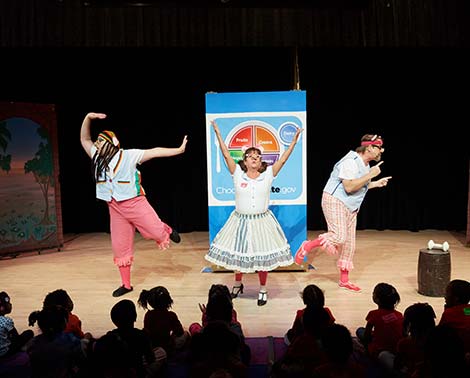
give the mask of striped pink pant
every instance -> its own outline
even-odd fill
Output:
[[[322,201],[322,208],[328,227],[328,232],[320,235],[334,245],[339,255],[337,266],[342,270],[350,271],[354,268],[353,263],[353,259],[355,251],[356,228],[357,220],[357,211],[352,212],[344,205],[345,204],[328,193],[323,192]]]
[[[134,257],[134,243],[135,229],[137,229],[145,239],[151,239],[156,241],[160,248],[163,248],[169,244],[169,236],[172,231],[171,227],[163,223],[153,208],[148,202],[146,196],[139,196],[131,199],[117,202],[114,198],[108,203],[110,218],[110,224],[112,248],[114,256],[114,263],[118,266],[126,266],[131,265]]]

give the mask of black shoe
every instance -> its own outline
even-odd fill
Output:
[[[239,286],[234,286],[232,287],[231,298],[237,298],[239,294],[243,294],[243,290],[244,286],[242,282]]]
[[[171,235],[170,233],[169,238],[175,243],[180,243],[181,239],[180,235],[179,234],[176,230],[173,229]]]
[[[112,293],[113,297],[118,297],[128,293],[132,291],[133,291],[133,287],[129,288],[127,288],[124,286],[121,286]]]
[[[262,306],[266,304],[267,302],[267,292],[264,291],[260,291],[258,297],[257,305],[260,306]]]

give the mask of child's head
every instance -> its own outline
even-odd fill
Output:
[[[72,300],[66,291],[62,289],[59,289],[54,291],[47,294],[43,302],[43,308],[51,306],[60,306],[67,310],[70,313],[73,309],[74,305]]]
[[[10,298],[6,292],[2,291],[1,293],[0,291],[0,315],[5,315],[11,313],[12,307]]]
[[[37,320],[39,327],[44,335],[48,337],[53,337],[58,334],[65,330],[66,325],[68,318],[68,313],[66,309],[61,306],[50,306],[44,308],[40,311],[36,311],[32,312],[29,316],[29,325],[33,326]]]
[[[377,304],[379,308],[384,309],[393,310],[397,306],[400,301],[400,297],[396,289],[392,285],[385,283],[380,283],[375,286],[373,293],[373,301]]]
[[[406,308],[404,312],[403,329],[403,335],[410,335],[413,337],[419,337],[427,335],[435,326],[435,321],[436,315],[431,305],[427,303],[416,303]]]
[[[313,284],[310,284],[306,286],[301,294],[301,296],[305,305],[308,306],[324,307],[325,301],[324,294],[322,290],[317,286]]]
[[[168,309],[172,307],[173,301],[168,291],[165,287],[161,286],[157,286],[149,290],[142,290],[138,299],[138,303],[142,308],[147,309],[149,304],[153,309]]]
[[[208,321],[212,321],[217,320],[226,322],[230,324],[232,317],[233,305],[231,297],[225,293],[225,290],[220,292],[215,292],[210,296],[206,306],[206,313]]]
[[[110,314],[111,318],[113,322],[117,328],[133,328],[135,322],[137,318],[137,314],[135,304],[130,300],[124,299],[115,304],[112,308]]]
[[[345,365],[353,352],[353,340],[350,331],[345,326],[338,324],[334,324],[327,327],[324,332],[322,336],[322,344],[326,354],[330,360],[334,363]]]
[[[215,295],[220,295],[218,294],[225,295],[231,299],[231,295],[229,290],[227,286],[222,284],[212,284],[210,288],[208,294],[208,301]]]
[[[446,286],[445,303],[445,308],[456,306],[456,305],[467,304],[470,302],[470,282],[463,280],[457,279],[452,281]]]

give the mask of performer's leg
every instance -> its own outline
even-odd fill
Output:
[[[259,294],[257,303],[259,307],[260,306],[265,305],[267,302],[267,294],[266,285],[268,273],[267,271],[258,271],[258,274],[260,286]]]
[[[231,297],[233,298],[237,298],[239,294],[243,294],[243,290],[244,286],[242,282],[242,278],[243,274],[242,272],[236,272],[235,275],[235,280],[234,284],[232,288]]]
[[[295,255],[294,261],[300,265],[309,252],[315,248],[322,247],[326,249],[327,253],[332,254],[336,254],[346,238],[345,227],[347,217],[350,212],[344,205],[343,203],[327,193],[323,193],[322,200],[322,208],[328,228],[328,232],[320,235],[320,236],[313,240],[308,240],[304,241]]]
[[[339,286],[345,289],[356,292],[362,291],[360,288],[349,281],[349,272],[354,268],[353,263],[353,259],[355,251],[356,230],[357,218],[357,213],[351,213],[351,214],[348,220],[347,233],[347,237],[345,242],[342,247],[340,255],[337,264],[340,271],[340,277]]]
[[[144,238],[155,240],[160,249],[167,249],[169,246],[170,233],[171,235],[173,229],[163,222],[161,220],[156,212],[143,195],[132,200],[132,203],[129,203],[130,218],[131,220]]]
[[[114,263],[118,266],[121,278],[121,286],[113,292],[113,296],[120,296],[132,290],[130,275],[131,267],[133,260],[133,253],[134,255],[133,245],[135,230],[134,226],[126,219],[120,209],[120,204],[113,200],[108,204],[110,215],[110,222],[111,240],[114,257]]]

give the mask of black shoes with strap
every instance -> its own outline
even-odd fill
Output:
[[[266,304],[267,302],[267,292],[265,291],[259,291],[258,299],[257,304],[258,306],[262,306]]]
[[[243,294],[243,290],[244,286],[242,282],[239,286],[234,286],[232,287],[231,298],[237,298],[239,294]]]

